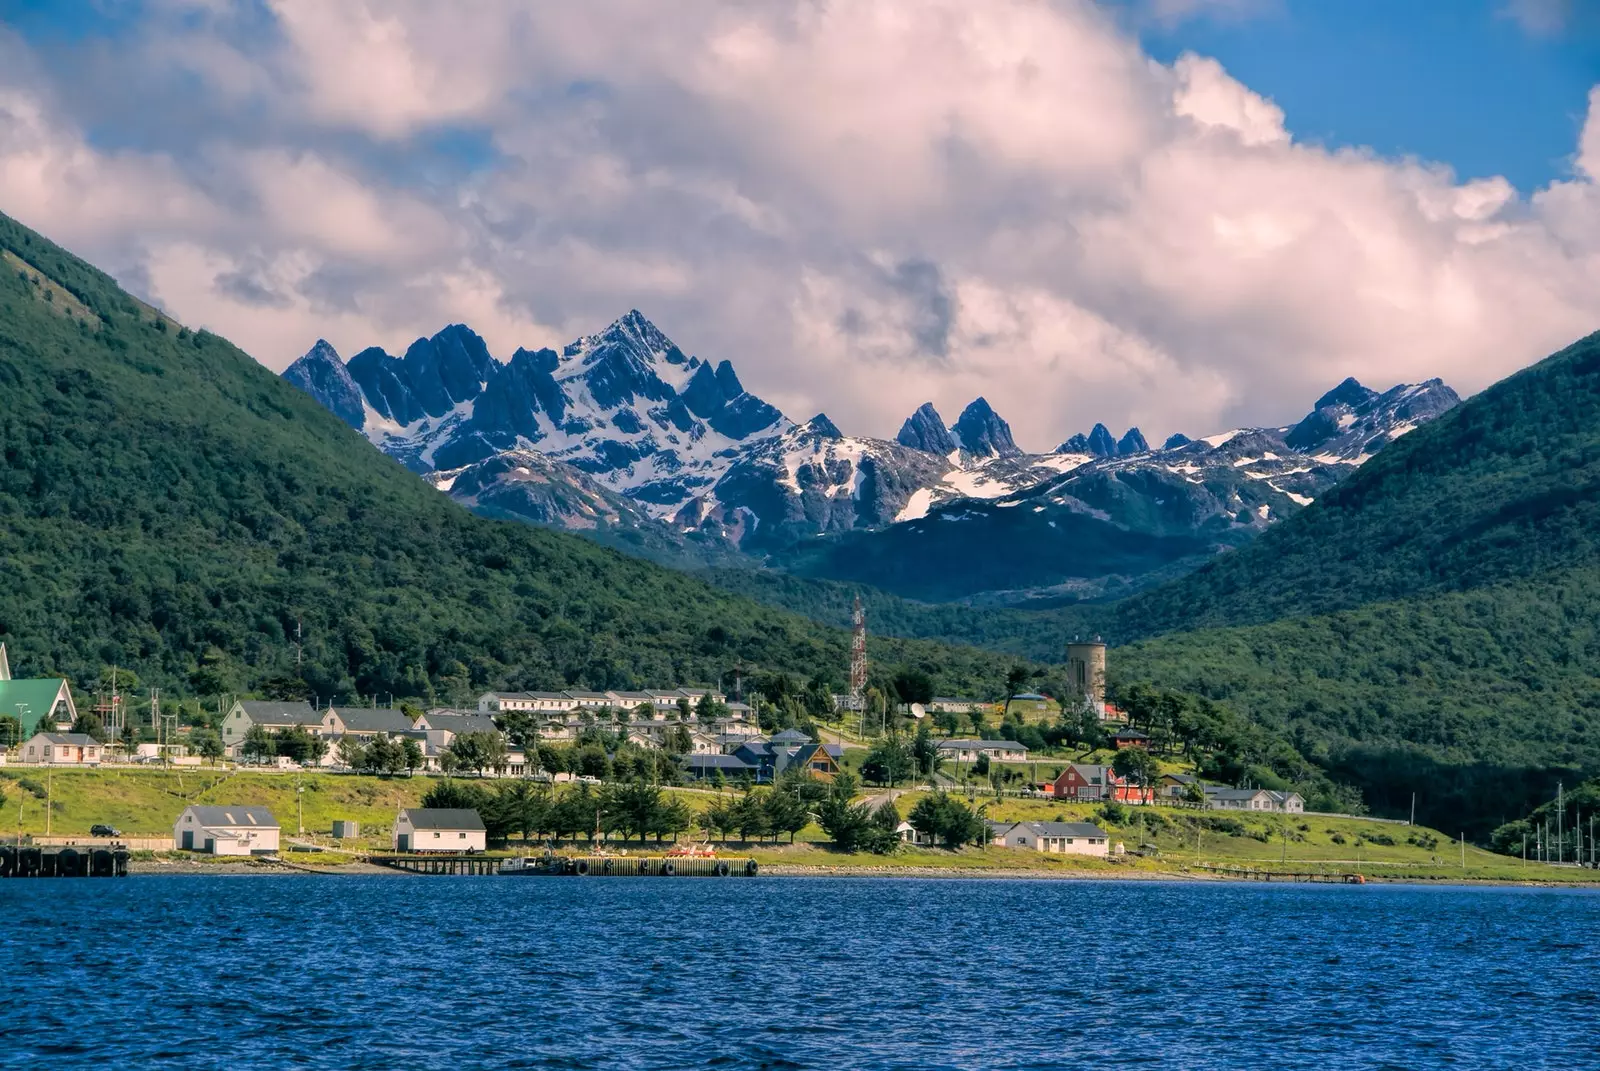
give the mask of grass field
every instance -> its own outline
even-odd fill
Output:
[[[1100,805],[977,796],[972,803],[995,821],[1093,821],[1132,854],[1120,861],[1051,856],[1025,850],[969,847],[958,851],[908,847],[890,856],[835,853],[815,824],[799,833],[796,844],[727,845],[764,862],[856,869],[1001,870],[1092,873],[1175,872],[1209,866],[1300,872],[1350,873],[1420,879],[1572,882],[1600,880],[1600,873],[1521,862],[1458,843],[1440,831],[1353,817],[1204,812],[1168,807],[1126,807],[1121,822],[1112,822]],[[51,795],[51,833],[82,836],[95,823],[115,824],[126,836],[169,836],[173,821],[188,803],[262,805],[272,810],[289,838],[297,828],[296,785],[298,780],[305,830],[324,841],[336,818],[361,822],[363,847],[385,847],[398,809],[418,805],[434,778],[389,778],[319,773],[292,774],[255,771],[67,770],[53,772],[0,767],[0,787],[7,797],[0,811],[0,833],[44,834],[44,802],[33,789]],[[706,789],[677,789],[698,811],[713,797]],[[909,792],[895,802],[902,816],[908,814],[922,793]]]

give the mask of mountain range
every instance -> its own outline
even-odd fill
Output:
[[[1153,451],[1137,427],[1116,438],[1102,423],[1043,454],[1019,448],[1006,421],[980,396],[949,426],[930,402],[907,417],[894,441],[845,434],[823,413],[797,423],[746,389],[729,361],[712,364],[687,354],[641,314],[633,310],[602,331],[555,350],[519,349],[504,363],[464,324],[415,341],[400,358],[370,347],[344,362],[326,341],[318,342],[283,375],[395,459],[478,512],[578,531],[667,564],[767,564],[808,576],[872,581],[885,589],[918,598],[1098,596],[1144,587],[1241,543],[1308,503],[1383,446],[1458,403],[1454,392],[1437,380],[1377,393],[1349,379],[1325,395],[1293,426],[1236,430],[1195,440],[1177,434]],[[1010,552],[998,562],[986,549],[1004,545]]]

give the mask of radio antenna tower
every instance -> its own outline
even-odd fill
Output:
[[[865,613],[858,594],[854,600],[852,616],[852,630],[849,686],[851,699],[858,709],[862,709],[861,702],[867,682],[866,627]]]

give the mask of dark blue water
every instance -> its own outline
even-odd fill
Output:
[[[1189,1068],[1600,1068],[1600,894],[1540,890],[1078,882],[773,879],[712,881],[359,877],[171,877],[100,881],[0,881],[6,933],[0,948],[0,1064],[7,1067],[340,1068],[1044,1068],[1143,1065]]]

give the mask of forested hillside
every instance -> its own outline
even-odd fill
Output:
[[[145,681],[192,694],[275,686],[295,678],[293,644],[297,621],[304,627],[305,683],[315,695],[464,695],[485,687],[624,686],[715,681],[736,666],[841,677],[847,662],[845,634],[716,591],[702,582],[554,532],[475,517],[375,450],[331,413],[217,336],[188,330],[123,294],[110,279],[9,219],[0,216],[0,399],[0,632],[18,674],[57,672],[92,681],[103,664],[131,665]],[[874,641],[878,663],[915,662],[933,671],[941,689],[996,691],[1011,660],[943,645]]]
[[[1559,569],[1600,565],[1600,335],[1591,335],[1540,363],[1497,384],[1385,449],[1340,485],[1245,548],[1222,556],[1188,577],[1134,597],[1118,608],[1116,632],[1127,637],[1213,625],[1250,624],[1432,593],[1473,589],[1510,579],[1539,577]]]

